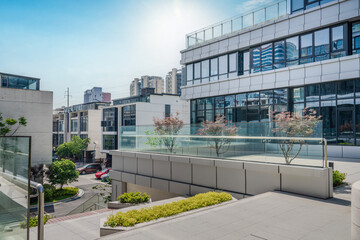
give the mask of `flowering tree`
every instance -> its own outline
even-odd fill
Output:
[[[300,139],[291,139],[291,137],[310,137],[314,134],[316,126],[317,126],[320,120],[321,116],[317,116],[317,112],[313,109],[309,109],[308,107],[301,112],[297,113],[283,112],[274,114],[274,118],[275,126],[273,132],[277,134],[277,136],[284,137],[289,137],[289,139],[280,140],[280,148],[282,152],[285,159],[286,164],[290,164],[299,154],[303,146],[306,142]],[[299,144],[298,150],[293,153],[294,144]]]
[[[207,142],[210,148],[214,148],[216,152],[217,157],[219,157],[221,153],[222,154],[228,151],[231,141],[232,140],[224,136],[232,136],[236,135],[237,127],[230,125],[228,125],[228,121],[226,120],[225,116],[222,116],[218,115],[215,121],[205,121],[201,123],[202,128],[198,129],[197,134],[198,135],[205,136],[209,136],[209,138],[207,138]]]
[[[170,117],[164,117],[160,119],[156,118],[153,119],[154,123],[155,131],[159,137],[160,141],[159,144],[163,144],[166,146],[170,153],[172,153],[176,144],[176,137],[173,135],[177,135],[184,125],[184,122],[180,119],[179,114],[180,113],[176,113],[175,117],[171,114],[170,113]]]

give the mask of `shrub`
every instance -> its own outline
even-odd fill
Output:
[[[29,226],[30,228],[35,227],[38,225],[38,218],[37,216],[35,217],[30,217],[29,222]],[[44,224],[46,224],[48,220],[52,218],[53,217],[48,214],[45,214],[44,217]],[[20,227],[24,229],[27,228],[27,222],[25,221],[23,222],[21,222]]]
[[[49,184],[45,184],[43,185],[44,189],[44,199],[47,203],[47,201],[52,201],[54,192],[56,191],[56,188],[53,186]]]
[[[342,173],[337,170],[336,170],[334,171],[333,172],[333,186],[335,187],[340,185],[343,184],[344,181],[346,177],[346,173]]]
[[[137,192],[128,192],[130,193],[125,193],[119,196],[119,197],[116,199],[122,203],[131,203],[136,204],[140,203],[149,202],[150,198],[150,196],[145,193]]]
[[[55,199],[56,198],[63,197],[67,196],[65,197],[70,197],[76,195],[78,191],[78,188],[72,187],[65,187],[61,189],[56,189],[53,194],[53,198]]]
[[[76,170],[76,166],[71,160],[63,159],[62,160],[56,161],[51,164],[49,168],[48,175],[49,182],[53,185],[60,185],[60,189],[61,188],[66,184],[73,183],[71,182],[77,181],[79,174],[80,173]]]
[[[133,226],[136,224],[174,215],[184,212],[199,208],[213,205],[228,201],[232,199],[231,195],[227,193],[208,192],[209,193],[198,194],[192,197],[174,202],[155,206],[147,208],[143,208],[139,210],[132,210],[125,212],[118,212],[117,214],[109,216],[103,226],[117,227],[115,226],[125,226],[123,227]]]

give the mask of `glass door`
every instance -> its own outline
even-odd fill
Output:
[[[355,131],[354,120],[355,114],[353,109],[339,109],[338,112],[338,141],[339,145],[354,145],[354,137]]]

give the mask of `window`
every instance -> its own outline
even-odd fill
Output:
[[[122,126],[135,126],[136,124],[136,105],[129,105],[122,107]]]
[[[260,47],[256,48],[253,48],[251,51],[252,57],[251,55],[252,61],[252,70],[251,72],[253,73],[260,72],[261,68],[259,67],[261,67],[260,56]]]
[[[250,69],[250,56],[249,51],[245,51],[244,53],[243,51],[243,74],[248,74]]]
[[[201,63],[199,62],[197,63],[195,63],[194,66],[194,79],[193,84],[199,84],[201,81]]]
[[[358,23],[353,23],[352,28],[352,53],[355,54],[360,53],[360,22],[356,22]]]
[[[307,101],[319,101],[320,97],[320,86],[317,84],[313,84],[315,85],[309,85],[305,87],[306,102]]]
[[[171,113],[171,105],[167,104],[165,104],[165,115],[166,119],[168,117],[170,117]]]
[[[71,132],[77,132],[78,130],[78,120],[76,119],[72,119],[71,122]]]
[[[336,83],[334,82],[328,82],[330,83],[325,83],[321,85],[321,100],[326,100],[335,99],[336,97]]]
[[[261,71],[265,71],[270,70],[272,69],[273,55],[273,51],[272,43],[270,43],[261,46]]]
[[[86,113],[81,113],[80,120],[80,130],[81,132],[85,132],[88,131],[88,116],[84,114]]]
[[[209,60],[205,60],[201,62],[201,68],[202,78],[201,82],[204,83],[209,82],[209,70],[210,72],[209,65]]]
[[[291,12],[293,13],[297,11],[303,10],[304,8],[304,0],[292,0],[291,3]]]
[[[303,35],[300,37],[301,41],[301,52],[300,50],[301,58],[300,63],[302,64],[306,63],[313,62],[313,34],[311,33],[312,34]]]
[[[342,25],[337,27],[332,28],[332,51],[344,50],[344,34],[343,32],[344,26]]]
[[[187,80],[187,85],[192,85],[193,83],[193,64],[189,64],[186,66]]]
[[[210,76],[210,81],[213,81],[218,80],[218,58],[213,58],[212,60],[211,58],[210,67],[210,72],[211,78]]]
[[[315,61],[320,61],[324,60],[329,59],[329,52],[330,48],[329,41],[329,28],[325,29],[314,32],[314,45]]]
[[[299,37],[297,36],[295,37],[294,37],[286,39],[286,56],[287,66],[296,65],[298,64],[299,52]]]
[[[274,68],[277,69],[285,67],[285,41],[274,42]]]
[[[294,103],[303,102],[304,100],[304,87],[297,87],[299,88],[294,88],[292,89],[293,93],[293,101]]]
[[[9,88],[24,89],[35,90],[39,90],[39,79],[34,79],[26,77],[15,76],[11,75],[1,74],[1,86],[4,87]]]
[[[232,77],[236,77],[237,75],[237,64],[238,54],[236,53],[232,53],[234,54],[229,54],[229,78]]]
[[[103,135],[103,149],[106,150],[112,150],[117,149],[117,143],[116,145],[117,135]]]
[[[220,79],[225,79],[227,78],[228,66],[228,55],[223,55],[225,56],[220,56],[218,61],[219,61],[219,79],[222,80]]]
[[[337,97],[340,98],[350,98],[354,96],[354,81],[352,80],[346,80],[348,81],[343,81],[337,82]]]
[[[105,108],[107,109],[103,109],[103,120],[101,124],[104,132],[108,132],[117,131],[117,126],[118,116],[117,118],[118,109],[116,108]]]

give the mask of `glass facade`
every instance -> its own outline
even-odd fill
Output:
[[[1,87],[10,88],[22,89],[35,90],[39,90],[40,88],[40,79],[31,78],[27,77],[13,75],[5,74],[0,73],[1,77]]]
[[[350,80],[308,85],[294,88],[285,88],[252,92],[242,93],[232,95],[220,96],[197,99],[191,100],[191,124],[200,123],[206,120],[213,121],[217,115],[225,115],[228,121],[237,122],[248,122],[271,121],[273,112],[289,111],[301,113],[307,107],[314,110],[322,116],[323,126],[323,134],[330,144],[349,145],[360,145],[360,79]]]
[[[186,73],[187,79],[186,84],[191,85],[226,79],[250,73],[273,70],[295,65],[304,64],[328,59],[341,57],[347,55],[348,48],[347,44],[349,37],[346,35],[348,23],[318,30],[295,36],[281,40],[260,45],[244,51],[231,53],[214,58],[204,60],[186,65]],[[352,53],[360,53],[360,23],[354,23],[352,26]]]
[[[80,113],[80,132],[87,132],[88,130],[88,115],[84,113]]]
[[[71,119],[71,132],[77,132],[78,130],[78,120],[76,119]]]
[[[360,22],[357,22],[352,24],[352,53],[355,54],[360,53]]]
[[[334,0],[291,0],[291,13],[293,13],[304,10],[314,7],[333,1]]]
[[[136,105],[130,105],[122,107],[122,126],[135,126],[136,124]]]
[[[103,135],[103,149],[106,150],[113,150],[117,149],[117,135]]]
[[[103,132],[115,132],[117,131],[118,121],[118,108],[105,108],[107,109],[103,109],[103,122],[102,120],[101,125],[103,128]]]

